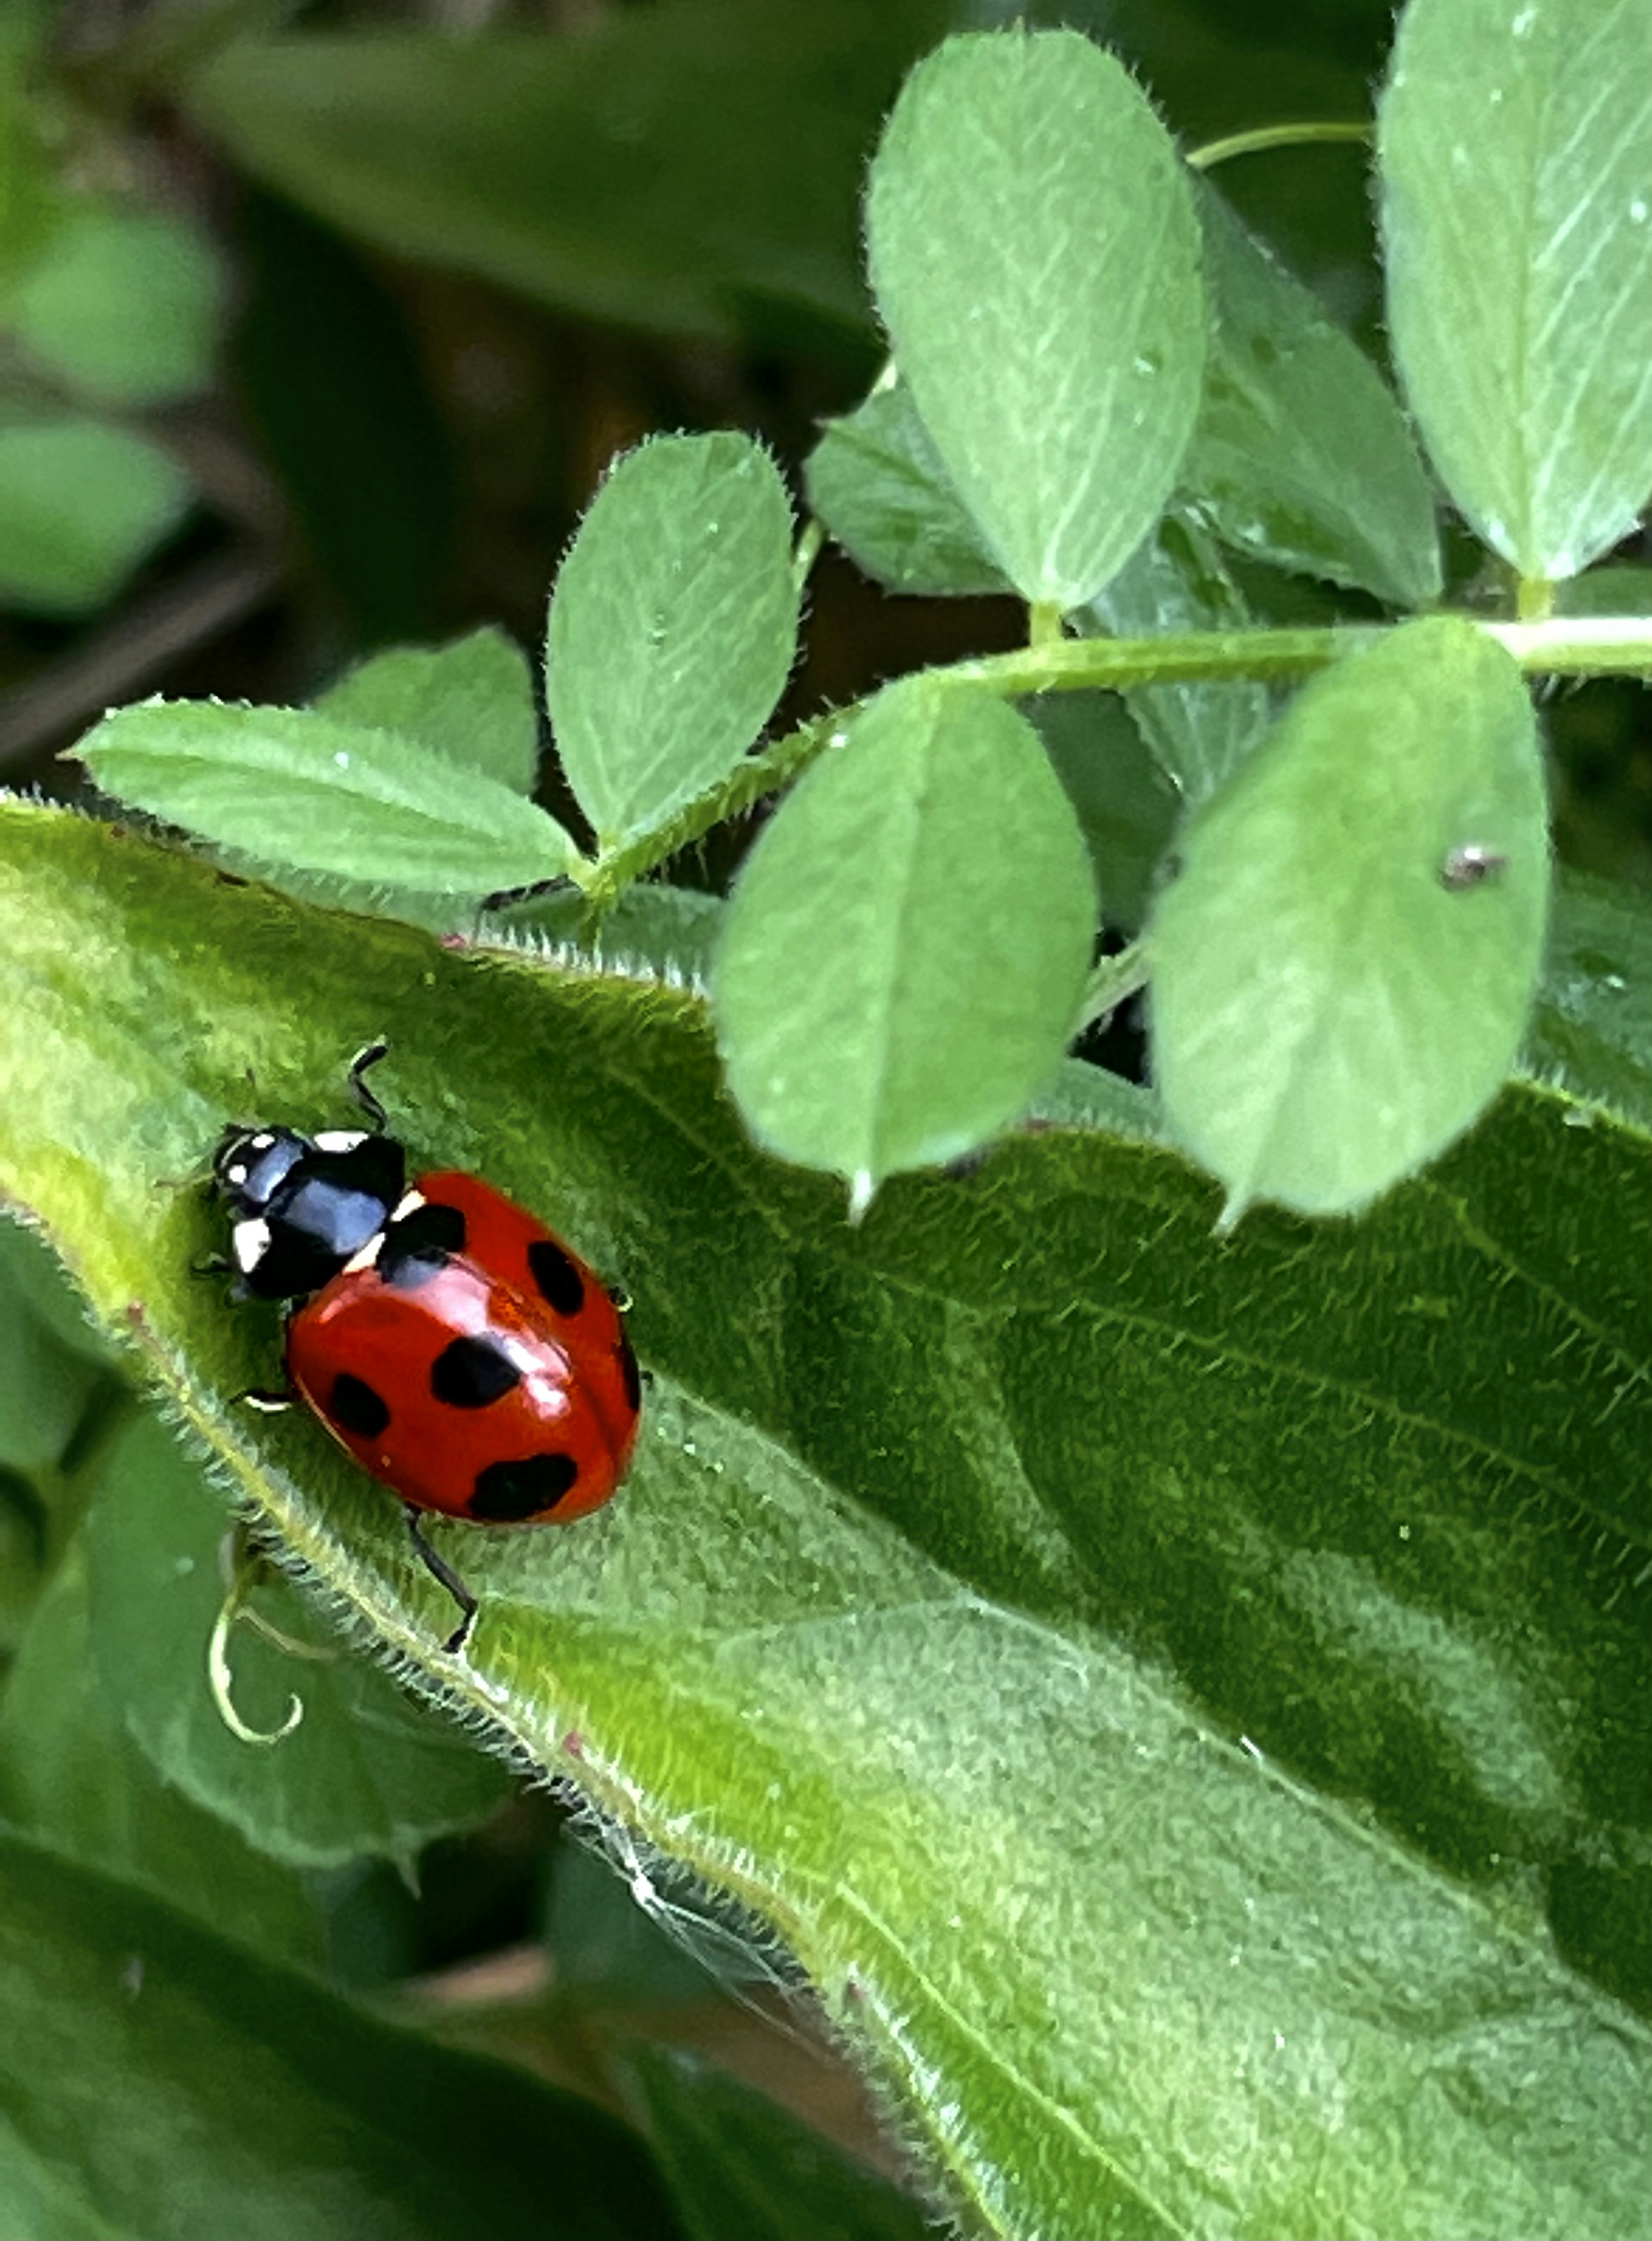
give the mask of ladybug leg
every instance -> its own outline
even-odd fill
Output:
[[[443,1644],[445,1652],[457,1655],[466,1644],[478,1612],[478,1601],[460,1575],[429,1542],[423,1530],[418,1511],[410,1506],[405,1509],[412,1545],[421,1562],[458,1606],[462,1615],[460,1623]]]
[[[274,1414],[283,1412],[296,1405],[299,1396],[290,1388],[278,1390],[254,1388],[245,1389],[234,1396],[236,1402],[251,1407],[262,1413]]]
[[[367,1115],[376,1132],[385,1133],[388,1128],[388,1118],[384,1107],[365,1080],[369,1070],[385,1058],[390,1047],[385,1038],[379,1037],[362,1049],[352,1060],[348,1071],[348,1086],[352,1098]]]

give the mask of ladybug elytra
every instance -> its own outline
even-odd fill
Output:
[[[419,1514],[431,1511],[485,1525],[572,1522],[611,1499],[630,1462],[639,1423],[641,1378],[615,1301],[592,1269],[541,1223],[474,1174],[441,1169],[406,1181],[406,1154],[363,1077],[387,1049],[380,1041],[358,1054],[348,1079],[371,1127],[304,1134],[281,1127],[229,1127],[213,1159],[213,1186],[231,1212],[231,1262],[238,1294],[285,1304],[287,1395],[247,1396],[276,1406],[300,1398],[358,1464],[401,1498],[419,1555],[464,1613],[445,1648],[462,1649],[476,1614],[475,1597],[423,1535]]]

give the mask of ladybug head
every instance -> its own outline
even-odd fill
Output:
[[[311,1138],[283,1127],[231,1127],[224,1133],[213,1158],[213,1187],[231,1210],[231,1254],[242,1291],[258,1297],[283,1301],[306,1298],[339,1273],[381,1234],[404,1193],[405,1161],[400,1143],[385,1135],[357,1131],[329,1131]]]

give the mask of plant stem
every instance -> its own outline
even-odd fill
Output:
[[[1140,940],[1114,955],[1100,960],[1090,975],[1073,1031],[1075,1036],[1109,1015],[1122,1003],[1147,986],[1150,975],[1146,946]]]
[[[1188,153],[1186,159],[1190,168],[1207,171],[1235,157],[1287,147],[1314,144],[1363,144],[1370,140],[1373,130],[1368,123],[1324,121],[1287,124],[1256,128],[1224,137]]]
[[[1276,679],[1308,676],[1383,639],[1390,625],[1365,625],[1180,633],[1128,639],[1065,639],[958,663],[928,674],[943,689],[986,691],[1010,699],[1046,693],[1225,679]],[[821,751],[844,736],[856,710],[848,706],[815,719],[739,764],[729,777],[689,804],[661,827],[597,861],[581,883],[593,905],[604,908],[629,885],[732,816],[741,815],[793,779]],[[1469,616],[1475,627],[1505,648],[1528,675],[1652,675],[1652,618],[1552,616],[1510,622]]]

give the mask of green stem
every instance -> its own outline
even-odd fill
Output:
[[[1064,635],[1063,612],[1058,602],[1033,602],[1029,607],[1028,646],[1034,650],[1041,650],[1060,643]]]
[[[825,533],[824,525],[812,516],[806,523],[795,547],[793,559],[793,573],[795,591],[800,599],[824,541]]]
[[[1184,633],[1122,639],[1066,639],[968,660],[928,672],[933,684],[944,689],[986,691],[1011,699],[1057,692],[1128,688],[1141,685],[1236,679],[1274,680],[1306,677],[1383,639],[1390,625],[1362,625]],[[581,883],[594,906],[605,908],[624,888],[729,819],[748,811],[796,776],[823,750],[845,739],[859,703],[813,719],[740,763],[728,778],[687,806],[655,833],[643,836],[592,865]],[[1652,675],[1652,617],[1559,617],[1510,621],[1466,619],[1506,649],[1527,674],[1566,676]]]
[[[1316,123],[1297,123],[1256,128],[1222,137],[1187,154],[1188,167],[1206,171],[1234,157],[1288,147],[1314,144],[1364,144],[1370,140],[1373,130],[1368,123],[1322,121]]]

